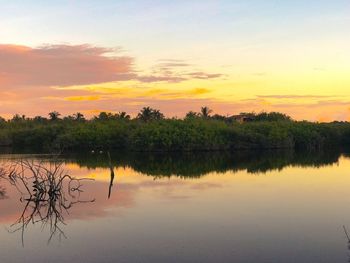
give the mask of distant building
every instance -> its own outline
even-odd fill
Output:
[[[232,119],[240,123],[249,122],[253,121],[254,120],[252,114],[245,114],[241,113],[243,114],[235,115],[231,116]]]

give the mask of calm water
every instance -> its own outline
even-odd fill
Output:
[[[6,178],[0,179],[0,262],[206,262],[348,262],[350,257],[349,244],[343,226],[350,231],[350,156],[338,153],[318,153],[267,152],[263,153],[209,154],[188,154],[179,156],[112,154],[111,159],[115,175],[112,186],[109,162],[106,153],[60,156],[65,172],[77,178],[93,178],[94,180],[82,180],[79,190],[66,197],[67,207],[49,213],[45,201],[39,211],[50,220],[40,221],[35,215],[24,228],[20,219],[24,210],[27,217],[35,209],[32,203],[27,206],[23,189]],[[35,163],[42,162],[48,168],[53,161],[50,156],[30,155],[0,155],[0,162],[7,170],[15,161],[24,160]],[[77,182],[73,184],[62,191],[75,190]]]

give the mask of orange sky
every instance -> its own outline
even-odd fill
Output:
[[[219,114],[233,114],[249,111],[279,111],[289,114],[294,118],[318,121],[350,120],[350,34],[349,3],[345,1],[286,1],[282,3],[274,0],[264,4],[258,1],[179,1],[178,5],[161,2],[152,6],[143,1],[135,1],[134,5],[113,1],[97,4],[92,1],[79,1],[60,6],[55,2],[41,4],[30,1],[25,4],[15,1],[11,4],[5,4],[1,7],[6,15],[0,19],[0,115],[9,119],[15,113],[24,114],[28,116],[45,115],[50,111],[56,110],[65,115],[79,111],[90,117],[101,111],[126,111],[134,116],[141,107],[148,106],[158,108],[168,116],[182,117],[188,110],[197,110],[206,104]],[[53,17],[60,16],[60,23]]]

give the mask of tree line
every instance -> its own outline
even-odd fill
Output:
[[[86,119],[82,112],[67,116],[63,116],[58,112],[54,111],[49,113],[47,118],[39,116],[30,118],[16,114],[11,120],[0,119],[0,146],[9,146],[15,149],[33,151],[86,151],[111,149],[138,151],[232,151],[251,149],[321,149],[327,147],[339,147],[350,144],[350,124],[346,122],[318,123],[303,121],[296,121],[284,114],[276,112],[246,113],[225,116],[216,114],[208,107],[202,107],[199,112],[188,112],[184,118],[167,118],[159,110],[144,106],[134,118],[125,112],[112,113],[102,112],[90,119]]]
[[[293,119],[291,117],[285,114],[277,112],[262,112],[257,114],[253,112],[249,113],[241,113],[238,115],[224,115],[216,114],[212,115],[213,110],[206,106],[200,108],[200,112],[190,111],[185,115],[184,119],[191,119],[200,118],[207,119],[220,120],[230,122],[236,121],[239,116],[244,116],[250,120],[248,121],[290,121]],[[105,120],[140,120],[145,122],[163,120],[165,119],[165,116],[160,110],[149,107],[143,107],[134,119],[130,115],[123,111],[116,113],[106,112],[102,111],[96,116],[88,121]],[[48,117],[38,116],[31,118],[25,115],[15,114],[8,122],[33,121],[37,122],[54,121],[64,120],[73,121],[87,121],[83,113],[79,112],[66,116],[62,117],[61,113],[56,111],[48,112]],[[6,120],[0,116],[0,122],[4,123]]]

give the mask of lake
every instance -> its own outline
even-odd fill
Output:
[[[24,154],[0,154],[0,162],[3,169],[0,185],[0,262],[199,262],[343,262],[350,260],[349,241],[346,234],[350,229],[350,155],[336,151],[299,153],[287,151],[266,152],[158,154],[134,153],[112,153],[110,158],[103,152],[59,156]],[[57,176],[70,175],[51,198],[30,196],[24,186],[26,182],[30,191],[40,192],[41,182],[34,182],[29,169],[22,171],[22,167],[42,167],[43,174],[52,172],[57,163],[61,163]]]

